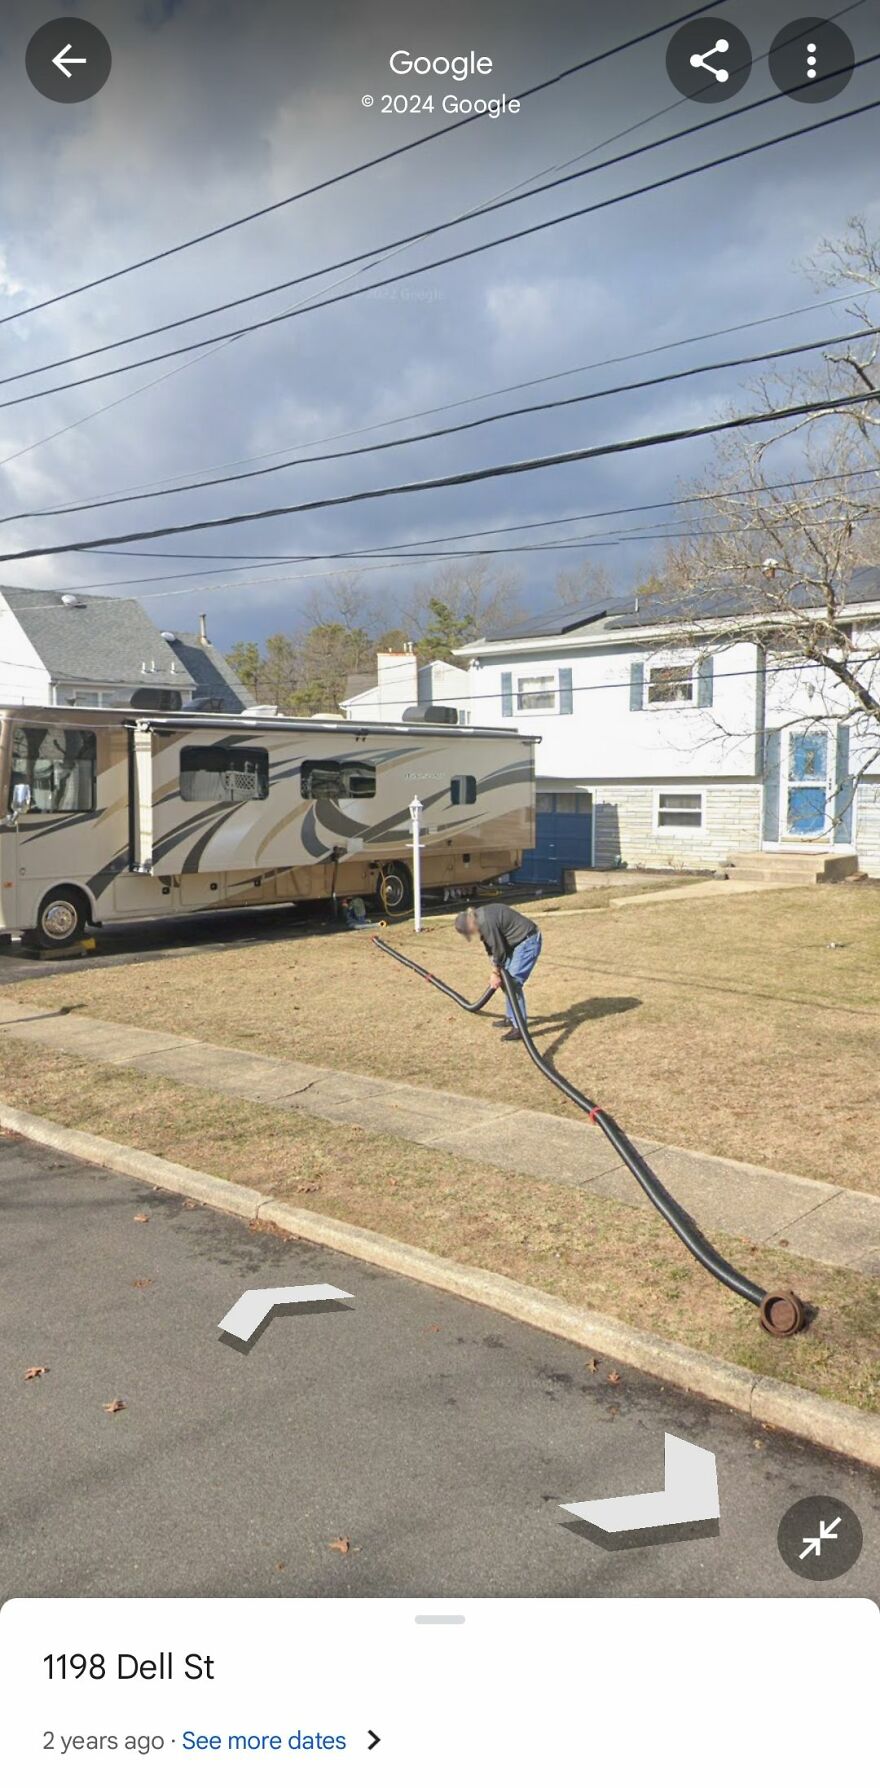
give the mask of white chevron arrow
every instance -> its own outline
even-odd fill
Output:
[[[715,1454],[666,1432],[665,1437],[665,1483],[662,1491],[560,1505],[569,1513],[610,1534],[622,1534],[716,1519],[720,1512]]]
[[[243,1341],[250,1340],[267,1316],[278,1307],[301,1303],[323,1303],[352,1298],[352,1294],[325,1283],[293,1287],[253,1289],[242,1294],[218,1325],[221,1330]]]

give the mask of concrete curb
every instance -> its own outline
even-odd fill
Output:
[[[713,1357],[591,1310],[576,1307],[493,1272],[467,1266],[374,1232],[292,1206],[248,1188],[128,1146],[73,1129],[0,1103],[0,1127],[27,1139],[251,1221],[266,1222],[296,1238],[324,1246],[468,1300],[636,1368],[668,1384],[714,1400],[790,1434],[880,1470],[880,1418]]]

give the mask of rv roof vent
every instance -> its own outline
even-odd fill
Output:
[[[309,717],[315,720],[339,722],[344,719],[344,715],[339,711],[319,711],[314,713]]]
[[[78,608],[85,607],[85,603],[80,600],[75,594],[64,592],[61,597],[61,601],[63,605],[69,608]]]
[[[162,639],[170,644],[176,643],[177,637],[173,631],[167,630],[163,630],[161,634]]]
[[[456,708],[429,703],[410,706],[404,709],[402,716],[403,722],[418,722],[439,725],[448,725],[453,726],[458,724],[458,712]]]

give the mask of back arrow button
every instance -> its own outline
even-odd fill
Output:
[[[105,84],[111,71],[112,57],[108,41],[99,29],[83,18],[55,18],[42,26],[30,38],[25,55],[26,72],[32,84],[43,97],[61,103],[70,104],[93,98]]]

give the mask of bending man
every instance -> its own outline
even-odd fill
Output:
[[[455,930],[467,940],[478,935],[492,961],[490,985],[497,989],[502,986],[501,967],[505,967],[516,986],[518,1001],[522,1016],[526,1018],[526,1006],[523,985],[533,970],[542,948],[541,932],[532,920],[505,904],[494,902],[476,909],[470,907],[455,918]],[[518,1037],[511,1005],[506,1001],[507,1018],[496,1023],[505,1031],[502,1041],[516,1041]]]

